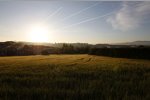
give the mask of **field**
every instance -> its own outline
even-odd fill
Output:
[[[125,59],[119,58],[104,57],[100,56],[84,55],[53,55],[43,56],[37,55],[39,56],[24,56],[4,57],[0,57],[0,100],[150,100],[150,61],[146,60]]]

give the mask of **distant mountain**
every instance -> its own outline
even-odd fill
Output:
[[[114,44],[116,45],[141,45],[150,46],[150,41],[134,41],[132,42],[119,43]]]

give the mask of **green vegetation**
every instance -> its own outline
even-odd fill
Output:
[[[147,60],[142,60],[128,59],[105,57],[100,56],[84,55],[50,55],[48,56],[26,56],[4,57],[0,57],[0,100],[150,100],[150,62]]]

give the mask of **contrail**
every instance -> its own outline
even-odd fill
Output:
[[[101,18],[108,16],[116,12],[117,11],[113,11],[113,12],[108,13],[104,15],[95,17],[93,18],[87,19],[82,21],[68,26],[61,29],[69,28],[73,26],[74,26],[84,23],[95,20]]]
[[[74,16],[76,16],[85,11],[91,8],[96,6],[101,3],[103,2],[98,2],[100,3],[96,3],[90,6],[80,10],[79,11],[72,14],[71,15],[60,20],[60,22],[64,21]],[[57,21],[55,24],[52,25],[54,25],[58,23]]]
[[[45,20],[46,21],[51,17],[57,14],[62,8],[63,7],[59,7],[58,9],[51,14],[49,15],[48,16]]]
[[[113,14],[113,13],[116,13],[116,10],[112,12],[110,12],[104,15],[98,16],[97,17],[91,18],[90,19],[87,19],[77,23],[72,24],[62,28],[60,29],[66,29],[66,28],[69,28],[73,26],[79,25],[79,24],[86,23],[86,22],[90,22],[90,21],[96,20],[96,19],[103,18],[103,17],[106,17]],[[138,5],[138,6],[141,6],[141,5]],[[137,5],[135,7],[137,7]],[[143,6],[143,5],[142,5]]]
[[[91,8],[96,6],[101,3],[100,1],[100,3],[96,3],[92,5],[81,10],[70,15],[71,16],[66,17],[60,21],[62,21],[66,20],[81,13]]]

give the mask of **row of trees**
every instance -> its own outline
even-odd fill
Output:
[[[143,48],[139,47],[135,47],[137,48],[94,48],[90,49],[89,54],[96,55],[107,56],[114,57],[129,58],[144,59],[150,59],[150,48],[141,47]]]
[[[0,43],[0,56],[14,56],[31,55],[38,55],[43,54],[41,55],[58,54],[87,54],[94,55],[107,56],[116,57],[129,58],[146,59],[150,59],[150,47],[146,47],[142,46],[138,47],[126,47],[128,46],[121,47],[123,46],[117,47],[104,47],[100,48],[93,46],[95,47],[86,44],[81,46],[76,46],[69,44],[65,44],[65,43],[60,47],[53,47],[41,45],[29,45],[21,43],[11,42],[3,42],[5,43]]]
[[[87,54],[89,50],[90,47],[89,46],[79,47],[74,47],[73,45],[69,44],[62,44],[64,45],[60,48],[54,48],[46,49],[42,51],[42,54],[46,55],[51,54]]]
[[[14,56],[29,55],[36,55],[41,54],[41,51],[45,50],[43,49],[47,47],[40,46],[36,46],[24,45],[23,47],[19,47],[11,46],[4,48],[0,49],[0,56]]]
[[[63,44],[62,47],[53,47],[41,45],[29,45],[21,43],[11,42],[12,41],[8,42],[0,43],[0,56],[14,56],[29,55],[38,55],[43,54],[41,55],[56,54],[81,54],[88,53],[89,48],[88,46],[76,47],[70,44]]]

